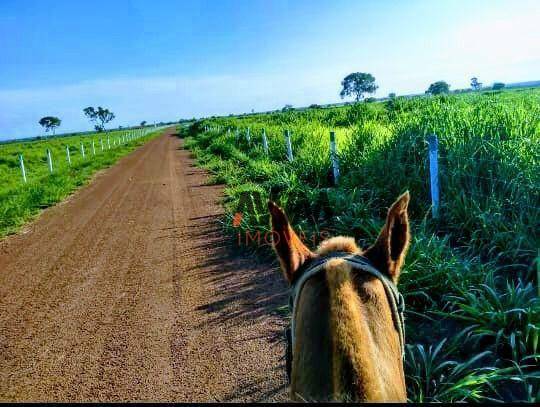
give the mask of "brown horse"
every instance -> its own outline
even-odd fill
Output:
[[[357,247],[353,238],[340,236],[324,240],[315,252],[308,249],[294,231],[282,209],[272,202],[268,204],[271,217],[273,244],[286,279],[296,294],[292,328],[293,339],[291,378],[291,397],[296,400],[313,401],[347,400],[354,401],[407,401],[403,367],[402,350],[404,337],[397,328],[392,296],[388,292],[388,285],[395,287],[410,242],[408,215],[409,192],[404,192],[388,210],[386,222],[374,244],[364,251]],[[312,265],[318,261],[321,271],[304,280],[300,288],[295,286]],[[370,273],[346,260],[346,256],[360,258],[368,264],[365,269],[377,271]]]

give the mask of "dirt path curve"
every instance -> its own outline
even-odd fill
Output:
[[[22,232],[0,242],[0,400],[73,400],[246,401],[283,400],[287,392],[283,367],[282,321],[272,312],[284,302],[284,286],[275,270],[246,256],[234,255],[233,242],[221,235],[218,221],[222,212],[218,202],[222,187],[206,185],[207,176],[193,164],[187,151],[180,149],[181,142],[170,130],[121,160],[63,203],[48,209]]]

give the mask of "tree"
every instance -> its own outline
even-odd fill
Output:
[[[500,82],[495,82],[492,87],[493,90],[500,90],[504,88],[505,86],[505,84]]]
[[[105,108],[100,106],[96,109],[93,107],[88,107],[83,110],[84,114],[88,117],[90,121],[96,123],[94,127],[98,132],[105,131],[105,124],[113,120],[115,117],[114,113]]]
[[[391,100],[392,99],[396,98],[396,93],[392,92],[391,93],[390,92],[388,96]]]
[[[375,78],[369,73],[365,73],[355,72],[357,73],[352,73],[346,76],[341,83],[342,89],[340,93],[340,97],[343,98],[347,96],[353,96],[356,101],[360,101],[363,97],[365,93],[374,93],[378,87],[375,82]]]
[[[286,112],[294,110],[293,106],[290,104],[286,104],[282,109],[281,111],[284,112]]]
[[[142,121],[140,124],[141,127],[144,127],[146,125],[147,121]]]
[[[478,79],[477,77],[473,77],[472,79],[471,77],[471,88],[475,91],[477,91],[481,89],[482,87],[482,83],[478,81]]]
[[[437,95],[450,92],[449,91],[449,87],[451,87],[444,81],[438,81],[436,82],[431,84],[428,89],[425,93],[428,94]]]
[[[53,134],[54,137],[55,133],[55,129],[61,125],[61,121],[59,118],[51,116],[48,116],[44,117],[39,120],[39,124],[43,127],[44,127],[46,132],[52,130]]]

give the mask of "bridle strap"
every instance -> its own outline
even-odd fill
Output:
[[[399,337],[402,357],[404,357],[405,345],[405,334],[404,313],[405,305],[403,297],[399,292],[395,284],[385,275],[379,271],[364,257],[357,254],[346,252],[335,252],[325,256],[315,259],[302,267],[297,271],[298,279],[292,282],[289,305],[291,309],[291,353],[294,352],[295,336],[295,322],[297,309],[300,295],[304,285],[310,279],[322,271],[326,262],[332,259],[341,259],[350,264],[353,269],[358,270],[362,270],[375,277],[382,283],[391,309],[392,318]]]

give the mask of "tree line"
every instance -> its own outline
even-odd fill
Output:
[[[94,126],[95,131],[100,132],[105,132],[106,128],[105,125],[110,122],[116,117],[114,113],[107,108],[99,106],[95,108],[91,106],[83,109],[84,114]],[[44,129],[47,134],[51,130],[54,137],[55,131],[61,124],[61,119],[54,116],[46,116],[37,121]],[[147,121],[143,121],[139,124],[142,128],[146,125]]]
[[[362,100],[366,94],[373,94],[378,88],[373,75],[369,73],[356,72],[348,75],[341,82],[342,89],[339,96],[343,99],[348,96],[352,96],[358,102]],[[437,95],[451,92],[450,91],[450,85],[446,82],[442,80],[431,83],[429,87],[425,92],[426,94]],[[477,77],[473,77],[470,82],[471,90],[476,91],[481,90],[483,85],[478,79]],[[499,90],[504,88],[506,84],[499,82],[495,82],[491,88],[493,90]],[[390,99],[397,95],[393,92],[389,94]]]

